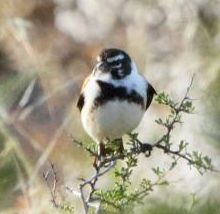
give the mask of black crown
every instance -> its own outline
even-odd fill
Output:
[[[121,79],[130,74],[131,72],[131,60],[128,54],[122,50],[114,48],[110,48],[112,49],[104,49],[100,54],[98,57],[98,61],[102,63],[100,66],[101,71],[102,70],[104,69],[106,73],[107,72],[111,72],[113,80],[114,79]]]

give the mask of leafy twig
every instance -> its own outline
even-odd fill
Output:
[[[109,165],[108,167],[104,167],[104,165],[102,164],[98,165],[95,169],[95,173],[90,179],[86,180],[83,179],[83,183],[80,184],[79,187],[81,195],[81,197],[84,207],[85,213],[87,213],[91,202],[93,201],[92,199],[93,195],[96,190],[96,184],[99,178],[106,174],[107,173],[115,166],[116,162],[114,161],[112,161]],[[86,197],[83,190],[85,186],[86,186],[89,185],[91,190],[87,197],[86,199]]]

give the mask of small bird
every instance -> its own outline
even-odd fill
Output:
[[[112,48],[110,49],[103,49],[97,58],[97,62],[91,74],[85,79],[77,102],[77,106],[81,113],[81,119],[83,127],[88,134],[99,146],[99,155],[104,155],[105,143],[109,140],[114,140],[120,138],[125,134],[130,132],[138,126],[145,112],[149,107],[156,92],[150,83],[139,73],[135,63],[124,50]]]

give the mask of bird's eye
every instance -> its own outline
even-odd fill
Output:
[[[113,65],[112,64],[112,68],[121,68],[122,67],[122,63],[117,64]]]

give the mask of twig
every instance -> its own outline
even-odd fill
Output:
[[[96,167],[95,172],[95,173],[90,179],[86,180],[82,179],[85,181],[79,185],[79,187],[80,193],[84,208],[85,214],[89,213],[88,212],[89,206],[91,206],[91,202],[95,201],[92,198],[93,195],[96,189],[96,184],[99,178],[106,174],[107,173],[115,166],[116,162],[117,161],[113,161],[109,164],[110,165],[103,170],[102,169],[104,166],[104,164],[100,164]],[[90,187],[90,191],[87,197],[87,199],[84,193],[84,189],[88,184]]]
[[[56,192],[57,194],[57,182],[58,184],[57,172],[55,171],[55,167],[53,163],[51,163],[50,166],[51,166],[51,170],[46,172],[43,172],[43,177],[47,185],[50,192],[51,197],[51,201],[55,208],[59,208],[60,206],[60,205],[57,201]],[[51,188],[51,185],[49,183],[49,177],[52,173],[53,178],[52,179],[53,183]]]
[[[156,145],[157,148],[162,149],[165,153],[172,154],[173,154],[180,157],[181,158],[186,160],[186,162],[187,160],[189,164],[194,164],[195,162],[191,159],[186,156],[187,155],[181,154],[179,150],[175,151],[172,150],[167,148],[168,147],[158,144],[160,145]]]
[[[91,155],[95,157],[98,157],[98,154],[88,147],[84,146],[84,144],[80,141],[77,140],[72,137],[72,141],[80,147],[81,147],[85,150]]]
[[[191,80],[189,86],[188,86],[184,96],[180,102],[179,106],[177,107],[174,105],[170,105],[171,108],[175,111],[175,115],[173,119],[169,124],[170,125],[166,125],[165,123],[165,127],[167,128],[167,132],[155,143],[154,142],[153,147],[159,147],[157,146],[161,144],[161,143],[167,139],[170,139],[170,135],[172,130],[173,130],[175,124],[179,122],[178,118],[180,114],[183,110],[182,106],[183,106],[185,100],[191,99],[188,96],[190,90],[192,86],[195,75],[193,75]]]

